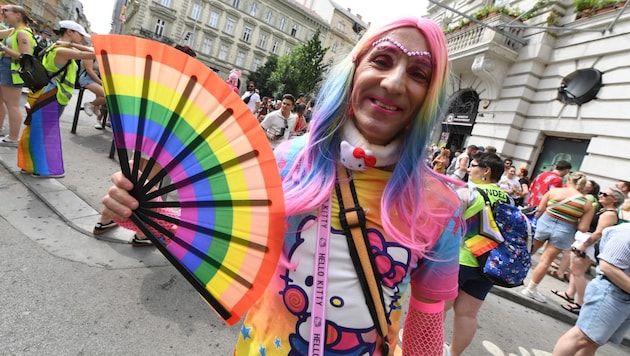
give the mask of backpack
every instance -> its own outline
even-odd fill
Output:
[[[511,288],[523,285],[531,265],[531,256],[529,242],[534,233],[530,219],[517,207],[508,203],[498,202],[492,206],[486,192],[477,188],[484,200],[491,208],[494,219],[504,241],[499,243],[497,247],[477,257],[480,265],[482,275],[496,285],[503,287]]]
[[[59,70],[51,74],[45,68],[42,63],[42,59],[51,51],[54,46],[50,46],[39,56],[32,56],[34,55],[24,53],[19,58],[20,67],[18,73],[24,82],[24,87],[29,88],[32,92],[36,92],[43,88],[55,77],[61,73],[65,73],[70,63],[70,60]]]

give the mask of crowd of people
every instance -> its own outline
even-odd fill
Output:
[[[557,162],[553,170],[539,174],[530,183],[527,167],[516,168],[511,159],[501,159],[494,147],[470,145],[461,151],[435,147],[427,159],[426,148],[433,125],[439,121],[449,72],[446,42],[440,26],[430,20],[407,17],[367,31],[346,58],[332,68],[315,100],[287,93],[279,100],[261,97],[254,82],[248,82],[241,98],[256,118],[274,150],[282,177],[287,219],[283,255],[270,285],[242,322],[248,333],[239,336],[234,355],[274,352],[282,354],[305,354],[320,346],[322,353],[391,355],[399,348],[398,331],[403,328],[401,347],[409,355],[461,355],[472,342],[478,326],[477,316],[493,284],[481,274],[478,259],[465,241],[480,232],[471,227],[486,205],[482,190],[492,203],[501,202],[538,210],[533,252],[544,250],[522,294],[537,301],[546,302],[538,289],[559,254],[568,255],[568,267],[557,266],[557,274],[570,268],[570,283],[566,290],[552,292],[569,303],[562,307],[579,315],[577,324],[558,341],[553,355],[593,354],[602,343],[619,342],[630,326],[630,224],[615,225],[630,218],[629,182],[602,189],[565,161]],[[76,80],[96,95],[93,101],[85,104],[85,112],[96,114],[98,128],[105,103],[93,49],[83,44],[90,37],[79,23],[61,20],[54,47],[43,63],[52,72],[70,64],[62,80],[56,79],[31,97],[27,126],[19,136],[22,119],[18,104],[22,86],[13,60],[23,53],[33,53],[38,42],[28,30],[29,16],[20,6],[3,6],[1,15],[10,28],[0,31],[4,55],[0,62],[0,124],[8,111],[9,133],[0,139],[0,145],[18,147],[18,164],[23,171],[43,178],[64,176],[58,120],[69,100]],[[339,185],[348,183],[337,178],[347,174],[364,218],[359,221],[373,259],[381,297],[368,306],[362,282],[362,271],[351,257],[352,248],[343,237],[347,232],[340,218]],[[102,234],[128,220],[137,202],[129,194],[133,184],[119,172],[111,177],[114,185],[103,199],[105,209],[93,233]],[[321,255],[316,252],[319,239],[329,239],[332,248],[324,256],[328,267],[326,307],[315,316],[312,278]],[[444,340],[445,312],[453,310],[452,338]],[[389,328],[381,330],[373,309],[383,309]],[[285,296],[299,292],[306,300],[300,307],[288,302]],[[328,337],[319,339],[314,316],[322,320]],[[348,164],[343,158],[347,147],[361,165]],[[596,263],[596,277],[587,286],[585,273]],[[403,321],[402,302],[406,289],[409,294],[408,311]],[[151,246],[150,240],[136,234],[137,246]],[[84,74],[77,78],[77,59],[86,65]],[[238,92],[238,79],[231,78],[234,89]],[[330,208],[332,215],[322,214]]]
[[[524,166],[517,170],[510,158],[501,160],[493,147],[479,147],[471,144],[463,150],[451,153],[449,149],[433,145],[428,148],[427,164],[437,172],[466,183],[467,188],[459,188],[461,200],[468,203],[464,215],[467,227],[460,252],[459,291],[455,299],[446,303],[447,308],[453,308],[453,335],[448,349],[451,355],[461,355],[473,339],[477,326],[477,314],[493,284],[481,275],[478,261],[466,244],[467,239],[479,234],[476,222],[485,202],[474,189],[483,189],[490,198],[492,204],[499,201],[516,205],[529,213],[533,211],[537,219],[537,225],[533,239],[532,255],[542,249],[542,255],[529,275],[529,281],[522,291],[523,295],[542,303],[546,302],[546,298],[539,290],[541,281],[548,275],[568,282],[566,290],[549,290],[568,303],[560,305],[565,310],[580,316],[577,326],[559,340],[557,348],[559,355],[575,354],[576,345],[568,345],[569,338],[581,341],[587,354],[608,341],[617,342],[621,340],[619,335],[630,326],[629,309],[611,301],[615,296],[624,295],[626,302],[630,301],[625,279],[621,276],[618,284],[611,282],[607,288],[616,292],[609,295],[601,291],[589,295],[586,275],[596,265],[595,280],[601,285],[600,279],[606,281],[605,273],[599,266],[601,253],[600,242],[607,229],[626,221],[630,217],[629,182],[621,181],[615,186],[601,189],[597,182],[590,180],[582,173],[572,171],[571,162],[561,160],[557,162],[552,170],[539,174],[529,181],[529,170]],[[611,323],[600,322],[587,327],[586,318],[596,318],[594,310],[603,311],[612,305],[614,309],[607,310],[621,313],[626,319],[618,317]],[[613,255],[616,266],[630,276],[630,244],[623,249],[621,241],[614,253],[623,253],[627,255]],[[560,263],[554,262],[558,256],[562,256]],[[588,312],[583,312],[588,305]]]

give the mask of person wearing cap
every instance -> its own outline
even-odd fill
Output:
[[[28,118],[30,122],[24,130],[18,146],[18,165],[24,173],[32,173],[33,177],[50,178],[58,178],[63,177],[65,173],[63,165],[61,139],[59,128],[59,120],[73,93],[75,84],[78,63],[74,60],[92,60],[96,58],[92,48],[82,44],[89,36],[81,25],[73,21],[60,21],[58,33],[59,39],[43,57],[42,62],[47,71],[53,73],[58,71],[67,65],[66,69],[52,79],[48,85],[37,92],[29,94],[29,102],[31,109]]]
[[[0,108],[0,130],[3,127],[5,114],[3,106],[6,106],[9,119],[9,131],[8,135],[0,139],[0,146],[17,147],[22,121],[22,114],[20,102],[22,90],[23,82],[18,73],[20,67],[18,61],[19,57],[24,53],[31,54],[36,44],[35,40],[32,35],[32,31],[27,26],[31,21],[29,16],[25,9],[19,6],[9,5],[5,5],[1,10],[5,23],[13,28],[0,31],[0,49],[3,53],[0,63]]]

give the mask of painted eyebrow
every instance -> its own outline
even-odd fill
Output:
[[[427,51],[409,51],[406,47],[396,40],[388,36],[386,36],[377,40],[372,43],[372,47],[375,47],[384,42],[388,42],[399,48],[403,53],[410,57],[415,56],[423,56],[428,57],[429,61],[433,60],[432,59],[431,53]]]

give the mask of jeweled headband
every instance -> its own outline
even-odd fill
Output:
[[[372,47],[374,47],[385,41],[389,42],[393,44],[409,57],[414,56],[426,56],[430,61],[432,58],[431,53],[426,51],[410,51],[403,45],[394,39],[388,36],[386,36],[377,40],[372,43]]]

